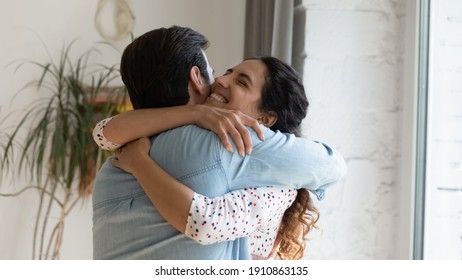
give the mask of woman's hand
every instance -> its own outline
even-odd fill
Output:
[[[194,119],[195,124],[201,127],[212,131],[216,133],[227,151],[233,152],[233,147],[229,141],[228,134],[232,138],[240,155],[244,156],[245,153],[249,155],[252,151],[253,146],[249,131],[246,126],[252,127],[262,141],[264,137],[257,120],[237,110],[230,110],[203,105],[194,105],[195,112],[197,113]]]
[[[120,148],[115,151],[115,157],[112,161],[113,165],[127,172],[132,174],[136,171],[139,166],[143,166],[143,161],[148,160],[153,161],[149,156],[149,152],[151,145],[150,139],[145,137],[136,140],[131,142]]]

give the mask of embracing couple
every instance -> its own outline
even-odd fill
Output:
[[[346,173],[346,165],[342,156],[328,145],[300,137],[300,126],[307,113],[308,103],[300,77],[290,66],[275,58],[266,56],[249,58],[215,78],[204,51],[210,43],[203,35],[189,28],[174,26],[150,31],[136,39],[124,49],[121,61],[121,75],[135,109],[101,121],[94,129],[94,139],[101,147],[116,152],[101,168],[94,183],[93,204],[94,259],[268,259],[277,255],[282,259],[300,259],[304,252],[306,235],[315,225],[319,216],[312,199],[313,195],[319,200],[324,198],[327,187],[340,180]]]

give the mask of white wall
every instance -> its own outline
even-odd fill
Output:
[[[308,9],[306,41],[308,55],[304,80],[311,104],[308,118],[304,124],[304,131],[307,136],[330,143],[343,153],[349,165],[349,172],[346,179],[330,190],[326,199],[318,204],[321,211],[320,231],[315,232],[309,245],[306,259],[391,259],[401,257],[396,240],[408,238],[401,235],[402,203],[401,190],[412,188],[400,180],[402,155],[401,125],[407,114],[403,89],[405,41],[404,22],[408,18],[403,0],[304,0]],[[44,51],[33,33],[20,27],[30,28],[43,39],[51,51],[55,51],[74,38],[81,38],[83,47],[100,39],[93,26],[93,18],[97,1],[68,0],[12,1],[0,0],[0,33],[2,40],[0,47],[0,66],[4,65],[16,58],[45,59]],[[136,20],[134,32],[136,36],[156,27],[174,24],[187,25],[204,33],[213,44],[207,53],[218,75],[227,67],[238,62],[242,56],[244,21],[243,7],[245,1],[209,0],[175,0],[163,1],[137,0],[131,1]],[[2,226],[0,245],[0,259],[29,259],[34,195],[25,195],[18,198],[0,198],[0,222]],[[63,259],[91,259],[91,206],[87,203],[74,212],[67,225],[62,254]],[[2,86],[1,117],[10,109],[10,101],[13,95],[25,82],[35,78],[34,73],[27,72],[15,74],[8,68],[1,68],[0,82]],[[0,190],[17,189],[22,183],[9,184],[3,183]],[[107,61],[118,61],[119,53],[103,57]],[[33,92],[27,92],[23,101],[33,98]],[[127,44],[126,40],[117,46],[121,49]],[[214,12],[209,15],[206,11],[214,8]],[[14,102],[15,107],[21,106],[21,102]]]
[[[321,214],[320,226],[323,230],[314,232],[306,256],[310,259],[388,259],[403,258],[398,245],[400,239],[405,239],[403,243],[408,244],[408,235],[400,235],[400,215],[410,214],[400,211],[400,197],[402,188],[410,189],[412,185],[402,185],[400,180],[401,146],[401,124],[403,120],[403,86],[405,11],[405,1],[307,0],[305,4],[308,10],[307,17],[306,49],[307,55],[304,81],[311,104],[308,118],[305,122],[304,132],[314,138],[323,140],[339,149],[346,159],[349,169],[347,177],[329,191],[326,199],[318,204]]]
[[[37,72],[26,67],[14,74],[14,67],[4,67],[15,59],[29,59],[42,62],[47,61],[47,53],[39,40],[42,40],[53,57],[57,58],[62,47],[74,39],[78,39],[73,54],[78,56],[80,51],[86,50],[94,42],[102,40],[94,26],[94,18],[98,1],[65,0],[39,0],[35,1],[21,0],[10,1],[0,0],[0,36],[2,40],[0,47],[0,83],[2,87],[0,102],[0,118],[4,117],[9,113],[31,102],[38,94],[32,90],[23,91],[12,103],[11,101],[16,92],[22,88],[26,82],[37,79]],[[243,57],[244,0],[235,1],[217,0],[197,0],[193,1],[183,0],[138,0],[129,2],[136,19],[133,34],[138,36],[149,30],[174,24],[192,27],[207,36],[212,45],[207,52],[210,61],[217,73],[222,73],[226,68],[239,62]],[[31,247],[34,215],[36,206],[36,195],[31,192],[15,198],[0,198],[0,223],[2,227],[0,234],[0,259],[30,259],[32,254]],[[91,203],[87,201],[73,211],[66,224],[64,240],[61,259],[92,259],[91,223]],[[13,181],[8,180],[1,182],[0,193],[17,191],[27,182],[17,178]],[[100,57],[94,58],[107,64],[119,63],[120,53],[108,50]],[[129,43],[129,38],[115,44],[120,51]]]

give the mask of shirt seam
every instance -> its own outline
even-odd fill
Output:
[[[95,204],[93,206],[94,209],[97,209],[106,205],[114,202],[118,202],[130,199],[141,197],[146,195],[144,191],[142,190],[141,190],[130,194],[114,198],[106,199]]]

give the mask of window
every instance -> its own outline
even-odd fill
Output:
[[[414,247],[414,259],[462,259],[462,1],[441,0],[437,1],[423,0],[420,3],[420,44],[419,69],[418,120],[417,128],[416,195]]]

